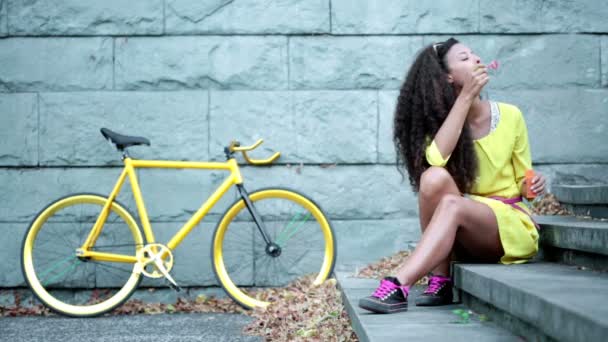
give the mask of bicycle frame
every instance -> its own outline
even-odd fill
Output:
[[[225,162],[193,162],[149,160],[136,160],[126,157],[124,161],[124,168],[109,197],[86,240],[78,251],[79,257],[87,257],[95,260],[130,263],[134,263],[138,261],[135,256],[131,256],[100,252],[89,250],[95,243],[102,230],[110,211],[110,206],[116,198],[128,175],[133,194],[140,217],[142,228],[148,244],[155,243],[155,239],[144,202],[135,171],[138,168],[196,169],[227,170],[231,173],[219,187],[201,206],[193,215],[177,232],[166,245],[170,250],[174,250],[205,216],[210,210],[228,191],[234,185],[241,185],[243,182],[239,167],[236,159],[232,158]]]

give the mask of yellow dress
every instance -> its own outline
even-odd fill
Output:
[[[478,176],[469,194],[464,195],[472,199],[488,205],[496,215],[501,242],[505,253],[501,258],[500,262],[504,264],[524,263],[533,257],[537,253],[539,234],[531,218],[525,213],[489,196],[497,196],[507,198],[519,197],[521,186],[525,176],[525,171],[532,168],[530,151],[526,126],[522,113],[516,106],[508,104],[491,102],[493,113],[498,120],[494,129],[486,136],[474,141],[475,150],[479,161]],[[434,140],[426,149],[426,158],[430,165],[444,167],[451,156],[443,158]],[[530,214],[529,209],[523,201],[515,204]]]

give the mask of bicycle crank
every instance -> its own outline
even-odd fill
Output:
[[[137,255],[139,272],[150,278],[158,278],[165,277],[170,283],[172,288],[178,291],[182,290],[169,273],[173,266],[173,256],[170,249],[162,244],[155,243],[146,245],[138,251]]]

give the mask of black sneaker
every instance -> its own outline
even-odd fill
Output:
[[[428,282],[428,286],[424,293],[420,295],[416,298],[416,306],[434,306],[447,305],[452,304],[453,300],[452,284],[452,280],[448,277],[438,276],[431,276]]]
[[[367,310],[378,313],[393,313],[407,310],[408,304],[407,298],[409,291],[409,286],[402,286],[396,277],[387,277],[382,280],[380,285],[371,296],[360,299],[359,304],[360,307]]]

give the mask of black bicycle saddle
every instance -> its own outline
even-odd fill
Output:
[[[131,146],[142,145],[146,145],[150,146],[150,142],[146,137],[128,136],[124,135],[114,132],[109,129],[105,128],[101,128],[101,132],[104,137],[116,145],[117,149],[122,151],[126,148]]]

